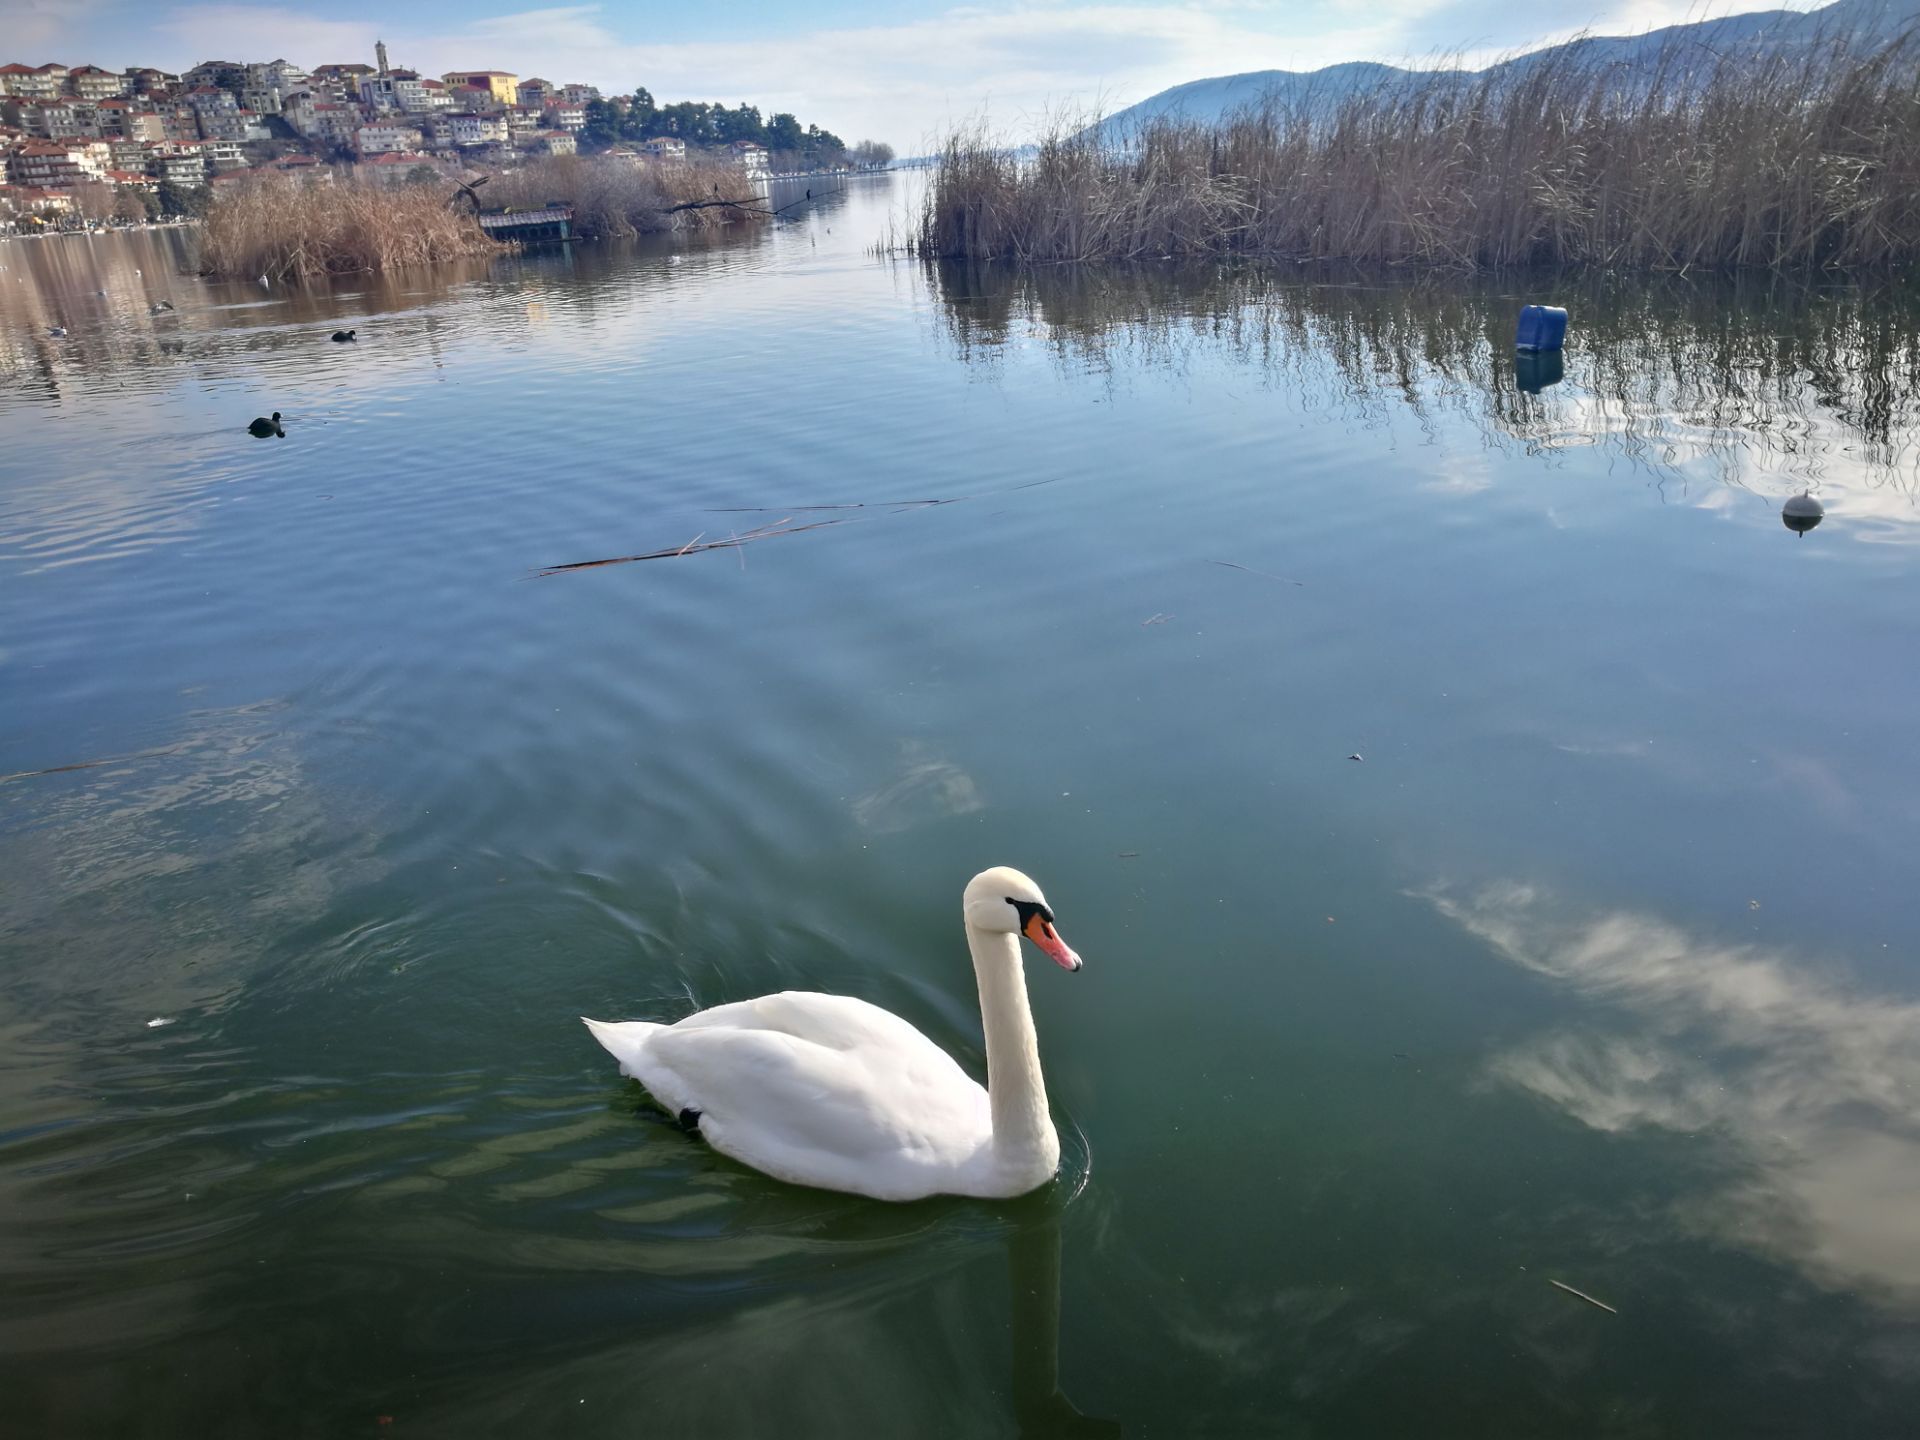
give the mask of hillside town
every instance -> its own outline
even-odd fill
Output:
[[[208,60],[179,75],[145,67],[114,72],[92,64],[0,64],[0,225],[128,221],[198,214],[219,189],[272,173],[305,176],[315,183],[418,184],[516,165],[529,158],[597,151],[614,163],[671,165],[697,153],[732,160],[753,180],[778,171],[845,168],[851,161],[838,137],[781,113],[763,122],[757,109],[688,103],[658,107],[645,90],[605,99],[596,87],[484,68],[430,75],[391,65],[382,41],[372,63],[335,63],[307,70],[285,59],[259,62]],[[867,164],[887,148],[866,143],[856,154]]]

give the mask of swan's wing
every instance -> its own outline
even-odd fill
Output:
[[[952,1187],[959,1169],[978,1158],[992,1135],[987,1094],[944,1052],[903,1019],[858,1000],[788,991],[700,1013],[647,1038],[642,1079],[657,1096],[701,1113],[700,1130],[713,1147],[782,1179],[887,1198],[913,1198]]]
[[[814,992],[785,991],[706,1009],[685,1018],[671,1028],[678,1031],[712,1028],[773,1031],[838,1051],[883,1050],[906,1054],[925,1051],[929,1062],[945,1065],[964,1077],[956,1063],[912,1024],[887,1010],[858,998]]]

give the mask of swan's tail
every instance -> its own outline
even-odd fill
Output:
[[[623,1074],[636,1079],[642,1078],[642,1056],[648,1039],[656,1032],[666,1027],[654,1022],[635,1021],[623,1022],[603,1022],[582,1016],[582,1020],[599,1043],[616,1058]]]

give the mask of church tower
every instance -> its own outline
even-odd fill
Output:
[[[377,67],[379,76],[384,77],[388,75],[389,69],[387,51],[384,41],[377,41],[376,46]]]

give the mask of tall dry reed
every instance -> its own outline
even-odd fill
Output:
[[[1472,78],[1449,73],[1315,102],[1239,114],[1217,126],[1156,122],[1112,148],[1060,132],[1021,159],[974,131],[950,139],[918,219],[912,248],[930,257],[1067,261],[1259,255],[1472,267],[1566,264],[1655,269],[1898,265],[1920,259],[1920,47],[1912,35],[1868,52],[1829,42],[1768,56],[1750,52],[1703,63],[1697,48],[1629,68],[1596,66],[1568,53]]]
[[[484,235],[471,215],[450,209],[445,189],[413,186],[385,189],[350,184],[321,187],[278,177],[265,177],[218,191],[207,214],[200,244],[200,263],[211,275],[295,279],[358,271],[383,271],[498,251],[500,247]]]
[[[638,163],[603,157],[570,156],[546,159],[494,175],[481,193],[487,204],[534,208],[550,200],[573,205],[575,231],[588,237],[622,237],[678,230],[713,229],[735,224],[753,224],[764,220],[766,206],[736,165],[718,161],[677,164]],[[744,206],[712,205],[715,199],[743,200]],[[686,203],[700,203],[704,208],[674,210]]]

